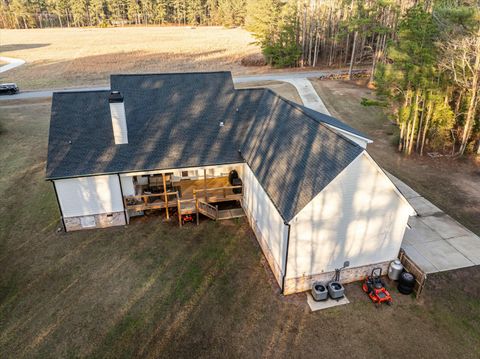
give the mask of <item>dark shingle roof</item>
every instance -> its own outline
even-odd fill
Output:
[[[345,138],[336,134],[318,120],[318,113],[313,113],[276,95],[269,90],[234,90],[230,72],[209,73],[126,75],[115,75],[111,77],[111,89],[120,91],[124,97],[129,143],[115,146],[108,101],[109,91],[53,93],[46,177],[52,179],[102,174],[191,167],[242,162],[246,161],[284,219],[289,221],[349,164],[362,152],[362,148]],[[224,127],[219,126],[220,121],[224,122]]]
[[[292,105],[299,108],[312,118],[320,122],[330,125],[339,129],[344,130],[351,133],[366,139],[369,140],[371,139],[366,135],[360,131],[331,116],[321,113],[301,105],[295,103],[290,101],[287,101]]]
[[[183,75],[124,75],[112,76],[112,89],[121,91],[124,97],[128,134],[128,145],[114,145],[108,98],[109,91],[95,92],[53,93],[47,168],[47,178],[71,177],[95,174],[210,165],[243,161],[238,152],[239,146],[238,142],[245,122],[243,117],[251,117],[256,107],[256,101],[261,95],[261,91],[234,91],[230,73],[198,74]],[[224,122],[224,127],[219,126],[220,121]]]
[[[241,151],[242,155],[259,182],[268,194],[285,221],[289,221],[332,181],[335,177],[363,151],[361,147],[336,133],[321,123],[307,116],[301,111],[287,101],[270,91],[266,90],[259,104],[259,108],[248,130]]]

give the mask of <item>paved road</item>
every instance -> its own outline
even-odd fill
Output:
[[[44,98],[48,98],[52,96],[53,92],[61,91],[62,92],[88,91],[109,90],[111,87],[88,87],[84,88],[60,89],[51,90],[31,91],[21,92],[15,95],[4,96],[0,96],[0,101],[11,100],[33,99]]]
[[[8,57],[0,57],[0,61],[7,62],[7,64],[2,66],[0,66],[0,73],[2,73],[12,69],[19,66],[23,65],[25,62],[25,61],[21,59],[17,59]]]
[[[330,70],[326,71],[296,72],[286,72],[270,74],[242,76],[237,76],[233,78],[234,83],[262,82],[263,81],[283,81],[292,83],[293,85],[297,87],[294,82],[300,80],[308,78],[321,77],[338,74],[344,74],[348,72],[345,70]],[[109,90],[109,87],[101,86],[96,87],[85,87],[81,88],[59,89],[36,91],[30,91],[22,92],[16,95],[8,96],[0,96],[0,100],[31,99],[51,97],[53,92],[58,91],[64,91],[68,92],[81,91]],[[356,70],[354,72],[360,72],[363,70]],[[312,92],[318,97],[315,91]]]

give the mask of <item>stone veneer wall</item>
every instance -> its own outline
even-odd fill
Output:
[[[284,295],[292,294],[307,291],[311,289],[313,283],[317,281],[326,283],[332,280],[336,272],[327,272],[323,273],[295,278],[286,278],[285,281]],[[352,268],[347,268],[342,271],[340,277],[340,283],[348,283],[363,280],[366,275],[370,275],[373,268],[380,267],[382,270],[382,274],[387,274],[388,267],[391,261],[384,262]]]
[[[67,232],[72,231],[83,230],[88,229],[103,228],[115,226],[126,225],[124,212],[112,212],[114,213],[95,214],[97,215],[72,217],[64,218],[65,228]],[[94,221],[95,225],[91,226],[86,226],[82,225],[82,219],[87,220],[93,224],[92,217]]]

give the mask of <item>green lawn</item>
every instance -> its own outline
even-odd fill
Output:
[[[0,269],[0,353],[7,358],[53,357],[127,358],[136,357],[161,358],[260,358],[317,358],[323,356],[333,358],[392,358],[417,356],[424,358],[479,358],[480,352],[480,269],[474,268],[430,277],[428,290],[420,301],[401,296],[393,289],[395,306],[376,309],[356,284],[346,286],[351,305],[315,313],[309,312],[304,295],[281,296],[250,229],[243,220],[217,223],[204,220],[199,227],[187,226],[180,229],[173,223],[164,223],[160,217],[146,218],[127,227],[64,234],[57,232],[59,215],[51,185],[44,180],[49,111],[49,103],[26,103],[19,106],[3,106],[0,110]],[[451,283],[452,277],[463,281]]]

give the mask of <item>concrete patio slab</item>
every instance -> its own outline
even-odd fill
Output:
[[[398,189],[403,195],[406,199],[409,199],[417,197],[421,197],[421,195],[415,191],[410,187],[406,184],[394,176],[390,173],[386,171],[385,172],[390,179],[395,185]]]
[[[417,251],[415,247],[404,242],[403,244],[402,242],[402,247],[405,251],[410,259],[419,267],[426,273],[434,273],[439,271],[439,269],[432,264],[432,263],[421,254]]]
[[[411,228],[406,229],[404,237],[404,241],[412,245],[415,245],[444,239],[437,233],[428,226],[421,221],[419,217],[411,217],[408,222],[408,223]]]
[[[438,208],[422,196],[415,196],[415,192],[404,183],[393,176],[389,175],[396,186],[414,208],[419,216],[409,218],[409,227],[405,232],[402,247],[410,258],[426,273],[432,273],[477,265],[480,265],[480,238]]]
[[[467,258],[475,264],[480,266],[480,238],[474,234],[465,236],[448,239],[446,241],[460,252]]]
[[[416,245],[415,249],[435,267],[439,271],[444,271],[467,267],[475,265],[475,264],[467,258],[454,247],[446,241],[437,241],[428,243]],[[433,271],[427,271],[427,273],[431,272]]]
[[[318,302],[313,299],[312,295],[308,292],[307,293],[307,302],[312,312],[325,309],[330,308],[341,305],[349,304],[350,303],[346,296],[338,300],[334,300],[330,298],[324,301]]]
[[[409,202],[414,208],[419,216],[429,216],[438,213],[442,213],[441,209],[440,209],[427,200],[423,197],[413,197],[409,199],[407,199]]]
[[[471,232],[466,229],[448,215],[443,213],[440,215],[421,217],[420,220],[440,235],[442,238],[447,239],[455,237],[464,236],[469,235]]]

